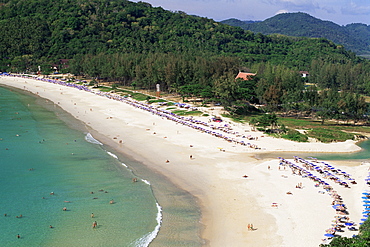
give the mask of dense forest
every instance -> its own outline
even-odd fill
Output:
[[[280,34],[299,37],[324,38],[328,39],[338,44],[343,45],[346,49],[351,50],[359,54],[370,54],[370,26],[359,23],[354,23],[343,26],[341,26],[330,21],[324,21],[309,15],[310,14],[298,12],[299,13],[285,13],[274,16],[263,21],[257,22],[243,21],[235,19],[229,19],[222,21],[222,23],[243,28],[243,29],[252,31],[257,33],[268,34]]]
[[[58,71],[113,82],[119,85],[154,90],[156,84],[161,84],[162,91],[178,93],[184,97],[200,97],[206,102],[221,102],[231,113],[246,114],[257,110],[256,105],[264,105],[258,109],[266,111],[303,112],[308,115],[320,117],[323,121],[327,119],[353,120],[360,121],[367,118],[367,105],[362,95],[370,95],[370,63],[331,41],[321,38],[290,37],[282,35],[265,35],[218,23],[210,19],[192,16],[182,12],[170,12],[143,2],[135,3],[124,0],[107,1],[103,0],[64,0],[55,2],[51,0],[0,0],[0,71],[27,73],[36,72],[39,65],[43,74],[54,73],[53,67],[59,67]],[[234,79],[238,71],[254,72],[256,76],[247,81]],[[303,78],[301,71],[307,71],[310,76]]]

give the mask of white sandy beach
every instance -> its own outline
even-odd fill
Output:
[[[222,247],[227,246],[318,246],[324,238],[325,230],[331,227],[337,213],[331,206],[332,200],[328,193],[318,193],[324,189],[313,186],[314,182],[297,175],[293,175],[290,169],[279,169],[279,159],[258,160],[252,157],[255,153],[268,152],[353,152],[361,149],[352,141],[331,144],[315,143],[298,143],[264,136],[263,133],[251,131],[248,125],[229,123],[235,131],[259,138],[248,141],[261,149],[254,149],[227,141],[174,122],[124,103],[72,88],[36,80],[2,76],[0,83],[6,85],[29,91],[55,103],[98,133],[95,138],[130,156],[143,163],[151,169],[164,175],[181,188],[189,192],[197,198],[202,210],[201,224],[205,225],[201,236],[206,240],[206,246]],[[365,182],[369,165],[360,165],[360,162],[327,162],[353,175],[352,176],[358,183],[348,188],[334,184],[333,188],[341,195],[348,209],[350,219],[357,223],[360,222],[362,209],[361,193],[367,189]],[[344,231],[341,236],[351,236],[356,232]],[[251,223],[256,230],[251,231],[246,228]],[[302,190],[294,187],[299,183],[303,184]],[[293,159],[291,153],[287,153],[286,159]],[[208,122],[207,117],[198,117],[203,121]],[[279,207],[271,207],[272,203],[276,203]],[[293,194],[287,195],[288,190]]]

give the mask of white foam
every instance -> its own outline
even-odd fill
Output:
[[[145,235],[136,241],[135,240],[134,246],[139,247],[148,247],[150,243],[154,240],[158,233],[160,229],[162,221],[162,210],[161,206],[157,203],[156,204],[158,212],[156,218],[157,224],[154,230],[151,232]]]
[[[143,182],[149,185],[151,185],[150,182],[144,179],[141,179]]]
[[[116,159],[118,159],[118,157],[114,154],[108,151],[106,151],[109,155]]]
[[[128,168],[128,167],[125,163],[121,163],[124,167]]]
[[[103,145],[102,143],[97,140],[89,133],[87,133],[85,137],[85,139],[87,142],[99,145]]]

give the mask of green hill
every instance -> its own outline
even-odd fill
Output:
[[[71,59],[77,54],[122,53],[185,53],[196,54],[204,56],[217,55],[238,56],[243,62],[256,61],[269,61],[286,64],[290,66],[307,66],[312,59],[331,54],[342,57],[350,58],[354,55],[339,48],[334,44],[323,39],[301,39],[278,36],[265,36],[222,24],[209,19],[191,16],[181,12],[170,12],[158,7],[154,8],[144,2],[136,3],[124,0],[107,1],[101,0],[62,1],[42,0],[11,0],[3,2],[0,6],[0,57],[12,60],[17,56],[32,55],[33,58],[52,59],[56,58]],[[3,66],[10,61],[2,61]],[[319,43],[320,49],[315,48]]]
[[[330,40],[337,44],[344,45],[345,48],[353,51],[359,54],[366,53],[370,53],[370,26],[363,24],[350,24],[345,26],[341,26],[329,21],[324,21],[313,17],[305,13],[284,13],[265,20],[261,22],[250,23],[234,19],[222,21],[222,23],[243,28],[243,29],[252,31],[257,33],[268,34],[281,34],[291,36],[318,38],[325,38]]]
[[[40,66],[42,74],[50,74],[56,72],[67,72],[100,81],[108,81],[122,86],[152,90],[160,83],[162,92],[174,93],[183,97],[202,98],[204,102],[221,102],[230,112],[241,114],[256,110],[251,104],[265,105],[264,111],[304,111],[321,118],[353,119],[357,121],[365,116],[366,111],[364,101],[357,94],[370,94],[370,62],[347,50],[342,46],[324,38],[295,37],[278,34],[265,35],[220,23],[210,19],[187,15],[183,12],[170,12],[143,2],[135,3],[124,0],[59,0],[0,0],[0,71],[27,73],[37,72]],[[234,79],[239,71],[257,73],[248,80]],[[355,25],[349,29],[360,33],[367,30],[367,26]],[[309,77],[302,78],[300,71],[308,71]],[[328,34],[337,26],[330,22],[331,27]],[[314,86],[306,89],[307,82]]]

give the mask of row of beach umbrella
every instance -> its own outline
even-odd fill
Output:
[[[299,169],[303,176],[307,176],[312,180],[316,182],[329,192],[328,194],[333,197],[334,201],[339,202],[331,207],[340,212],[345,212],[347,206],[342,202],[340,197],[327,182],[311,173],[315,172],[320,172],[324,173],[323,167],[321,167],[300,157],[294,156],[294,160],[298,163],[303,163],[308,170],[281,157],[278,157],[282,163],[288,164],[290,168],[295,169]],[[335,237],[335,233],[340,226],[339,223],[342,219],[347,218],[344,216],[340,216],[338,215],[334,221],[333,227],[326,230],[325,237],[331,238]],[[344,225],[351,228],[354,224],[353,222],[345,222]],[[329,174],[333,177],[335,175]],[[328,168],[327,164],[324,165]],[[326,172],[325,175],[329,175]],[[328,176],[325,177],[328,178]]]
[[[175,122],[192,128],[211,135],[225,140],[231,142],[245,146],[255,149],[260,149],[257,145],[245,142],[236,138],[239,133],[232,130],[229,125],[226,124],[222,126],[216,126],[203,121],[198,120],[191,117],[186,117],[175,114],[170,111],[141,102],[122,96],[108,92],[102,92],[98,90],[93,90],[86,86],[54,79],[36,77],[32,79],[35,79],[47,82],[65,86],[71,87],[98,95],[104,97],[126,103],[137,108],[147,111],[159,116]],[[25,78],[29,79],[29,77],[27,76],[8,74],[4,74],[2,75]],[[180,107],[184,107],[182,104]],[[236,137],[230,137],[234,135]]]
[[[362,217],[361,221],[363,221],[359,224],[363,224],[368,218],[370,213],[370,192],[367,190],[362,193],[362,198],[364,210],[362,213]],[[370,180],[370,172],[369,171],[367,178],[366,176],[365,181],[367,184]]]

